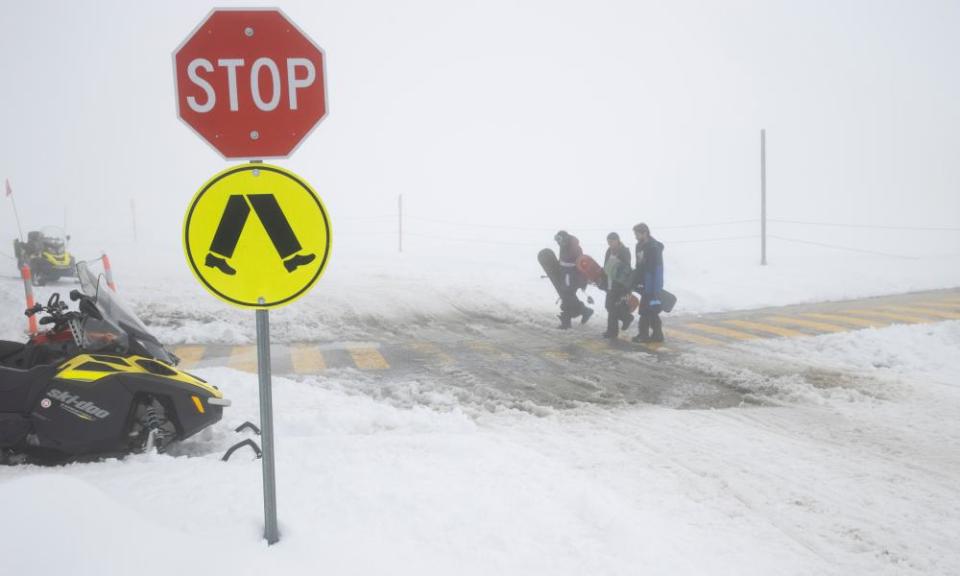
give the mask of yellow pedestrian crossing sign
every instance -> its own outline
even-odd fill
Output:
[[[203,286],[216,297],[232,305],[244,308],[268,309],[283,306],[305,294],[319,279],[329,259],[331,238],[329,218],[322,202],[310,185],[294,173],[274,165],[251,163],[226,169],[213,177],[195,194],[186,213],[183,229],[184,250],[191,270]]]

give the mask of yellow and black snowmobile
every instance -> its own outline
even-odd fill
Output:
[[[43,314],[39,324],[51,326],[25,343],[0,341],[0,461],[63,462],[166,449],[170,444],[187,438],[221,420],[224,407],[231,405],[217,387],[177,368],[178,359],[167,351],[128,308],[82,262],[77,266],[82,290],[71,290],[70,297],[79,307],[73,311],[55,292],[45,306],[38,304],[26,314]]]
[[[62,277],[72,277],[76,275],[75,267],[76,263],[73,257],[66,249],[68,238],[59,228],[49,227],[39,231],[28,231],[27,242],[22,242],[18,239],[14,239],[14,251],[17,261],[18,269],[25,265],[29,266],[34,284],[41,285],[57,280]]]

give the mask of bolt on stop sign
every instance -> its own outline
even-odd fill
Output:
[[[215,9],[188,37],[174,53],[178,116],[226,158],[262,159],[287,157],[326,114],[324,55],[320,48],[278,9]]]

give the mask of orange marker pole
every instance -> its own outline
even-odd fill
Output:
[[[106,279],[108,286],[113,292],[117,292],[116,285],[113,278],[111,264],[108,256],[104,253],[102,256],[102,261],[104,269]]]
[[[24,284],[26,303],[27,309],[33,308],[35,304],[35,299],[33,291],[32,278],[31,270],[28,265],[24,265],[21,269],[21,274]],[[31,336],[36,334],[38,331],[38,323],[35,315],[28,316],[28,331]]]

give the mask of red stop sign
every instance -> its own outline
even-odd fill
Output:
[[[257,159],[287,157],[326,114],[324,59],[323,51],[278,9],[250,10],[216,9],[195,29],[174,53],[176,92],[179,117],[225,157]]]

